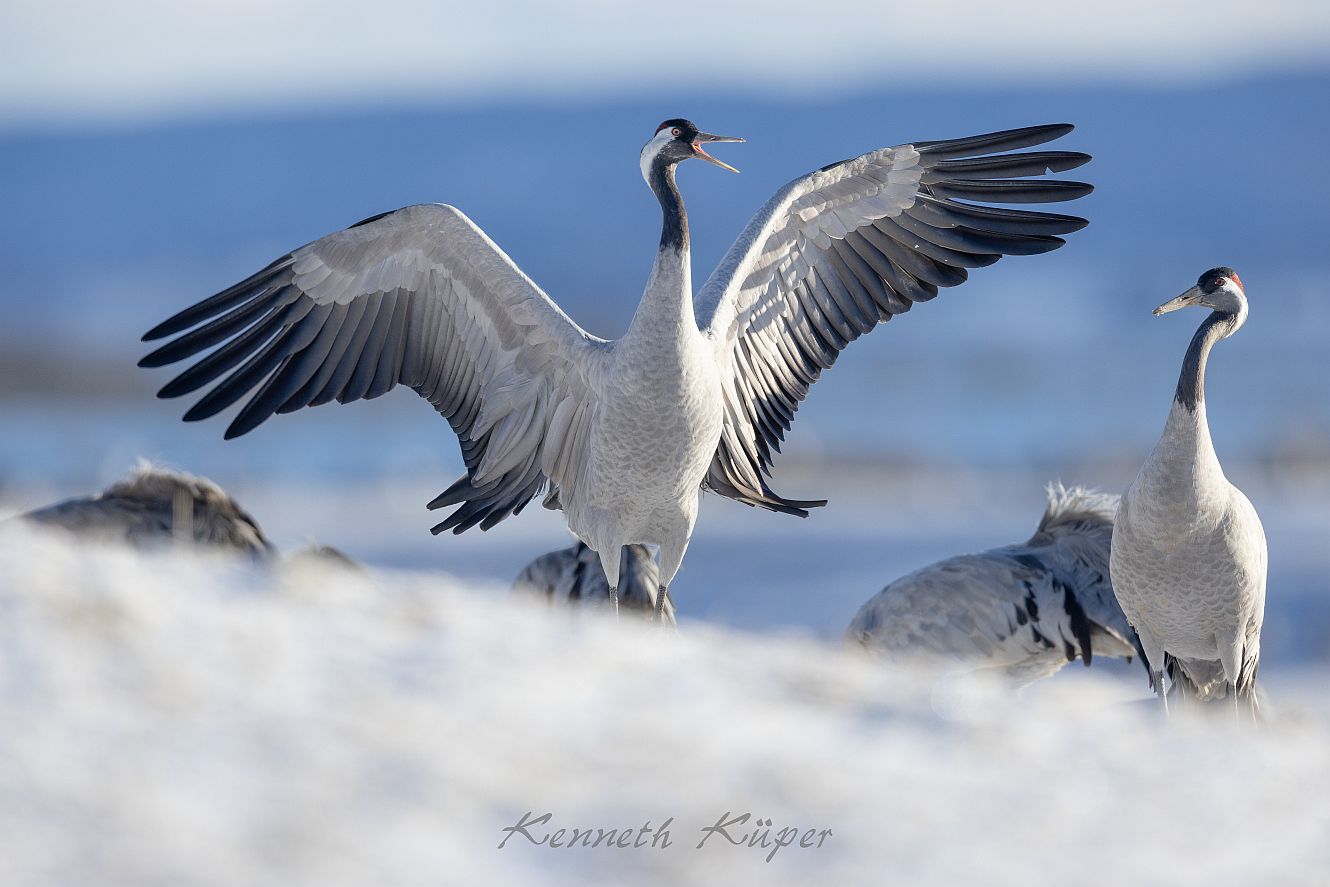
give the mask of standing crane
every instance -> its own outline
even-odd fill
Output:
[[[1226,479],[1211,442],[1204,398],[1205,369],[1212,346],[1242,328],[1249,310],[1242,281],[1230,267],[1217,267],[1202,273],[1195,286],[1153,310],[1156,316],[1190,306],[1211,308],[1188,347],[1162,436],[1119,504],[1111,548],[1111,579],[1121,607],[1138,634],[1151,674],[1151,684],[1168,710],[1163,673],[1169,671],[1181,696],[1206,700],[1230,696],[1236,707],[1246,706],[1255,718],[1259,711],[1255,683],[1259,664],[1267,569],[1267,545],[1259,516],[1245,495]]]
[[[610,342],[584,332],[460,211],[448,205],[417,205],[376,216],[292,251],[259,272],[155,326],[143,339],[175,338],[141,359],[140,366],[157,367],[208,353],[161,389],[159,397],[178,397],[216,383],[184,416],[187,421],[205,419],[246,398],[225,437],[244,435],[272,415],[315,405],[377,397],[402,384],[419,393],[447,420],[458,437],[467,473],[428,505],[457,508],[432,531],[490,529],[546,489],[544,505],[563,510],[571,531],[599,554],[616,603],[620,550],[631,543],[659,545],[659,609],[689,545],[702,487],[749,505],[800,516],[826,502],[786,499],[772,490],[764,477],[808,389],[851,341],[1005,255],[1042,253],[1058,248],[1085,219],[981,204],[1065,201],[1091,192],[1089,184],[1021,177],[1074,169],[1091,158],[1075,152],[1000,153],[1043,144],[1071,132],[1071,125],[1049,125],[875,150],[796,179],[779,190],[753,218],[699,292],[692,292],[688,219],[675,177],[680,162],[696,158],[733,170],[704,149],[711,143],[743,141],[702,132],[687,119],[662,122],[640,153],[640,167],[664,214],[659,246],[639,306],[625,335]]]

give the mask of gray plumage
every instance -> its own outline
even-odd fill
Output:
[[[1256,678],[1259,662],[1267,567],[1266,541],[1260,519],[1245,495],[1227,480],[1215,453],[1208,428],[1204,395],[1204,374],[1210,350],[1216,342],[1238,331],[1247,317],[1247,302],[1240,279],[1230,268],[1215,268],[1201,276],[1196,286],[1155,310],[1156,315],[1193,305],[1214,309],[1191,341],[1162,436],[1121,501],[1114,531],[1111,568],[1117,599],[1138,633],[1151,670],[1151,683],[1168,705],[1163,690],[1163,671],[1173,674],[1175,691],[1186,697],[1209,700],[1228,697],[1257,713]]]
[[[144,465],[103,492],[91,496],[75,498],[21,515],[20,519],[45,526],[61,528],[79,536],[100,541],[126,543],[142,549],[174,544],[187,544],[235,552],[266,561],[276,553],[254,519],[210,479]]]
[[[1034,535],[1026,542],[943,560],[892,582],[859,609],[847,630],[846,639],[892,661],[940,668],[998,669],[1024,685],[1052,674],[1079,657],[1088,667],[1094,656],[1130,658],[1137,654],[1134,635],[1114,597],[1109,578],[1109,549],[1117,498],[1076,487],[1068,490],[1059,484],[1050,486],[1047,508]]]
[[[704,286],[693,296],[687,218],[674,176],[679,161],[691,157],[713,160],[700,145],[725,140],[680,119],[663,123],[641,153],[642,172],[664,213],[661,242],[641,301],[626,335],[612,342],[593,337],[578,326],[458,209],[443,205],[414,206],[383,214],[299,248],[251,277],[175,315],[144,335],[145,341],[175,336],[140,362],[151,367],[200,358],[159,392],[170,398],[213,386],[184,416],[197,421],[243,401],[226,437],[247,433],[273,414],[325,403],[376,397],[401,384],[419,393],[448,420],[461,445],[466,474],[429,505],[456,508],[434,531],[492,528],[547,488],[546,505],[563,509],[571,531],[604,557],[608,583],[616,587],[620,548],[635,543],[659,545],[661,586],[667,586],[679,568],[693,530],[702,486],[743,503],[799,515],[825,502],[785,499],[766,484],[773,456],[810,386],[852,340],[1005,255],[1042,253],[1064,245],[1059,236],[1085,226],[1083,218],[978,205],[1062,201],[1090,192],[1088,184],[1016,177],[1077,168],[1090,157],[1074,152],[999,153],[1050,142],[1072,130],[1068,125],[1038,126],[969,138],[879,149],[801,177],[781,189],[754,217]]]
[[[525,567],[513,583],[514,592],[544,596],[553,603],[595,608],[610,607],[609,586],[598,554],[580,541],[570,547],[549,552],[537,558]],[[657,565],[648,548],[641,545],[624,546],[620,568],[618,592],[620,606],[654,620],[659,574]],[[664,603],[664,622],[675,625],[674,602],[668,598]]]
[[[359,562],[335,547],[311,542],[303,548],[286,557],[282,563],[286,566],[314,565],[324,568],[338,569],[363,574],[365,569]]]

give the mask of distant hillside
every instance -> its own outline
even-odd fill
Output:
[[[1080,171],[1099,191],[1073,208],[1094,221],[1062,254],[989,271],[995,288],[1031,274],[1099,276],[1136,290],[1170,290],[1202,267],[1224,261],[1253,279],[1310,268],[1325,249],[1322,215],[1330,197],[1330,179],[1321,163],[1330,126],[1320,108],[1330,90],[1330,73],[1156,92],[1124,88],[984,91],[883,92],[830,100],[671,96],[600,105],[366,109],[294,117],[212,120],[131,130],[0,136],[4,207],[0,223],[1,308],[9,318],[0,340],[40,327],[96,344],[139,331],[169,308],[232,282],[291,247],[376,212],[414,202],[443,201],[463,207],[540,282],[594,330],[613,335],[625,325],[645,276],[658,225],[657,210],[637,171],[636,153],[659,119],[683,113],[710,130],[747,136],[750,144],[719,149],[744,172],[737,178],[700,166],[681,176],[695,227],[696,274],[700,282],[751,212],[782,182],[829,161],[886,144],[1057,120],[1079,125],[1064,145],[1096,154],[1096,162]]]

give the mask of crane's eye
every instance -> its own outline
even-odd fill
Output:
[[[1218,288],[1222,288],[1225,284],[1225,279],[1221,277],[1222,278],[1216,278],[1213,282],[1213,286]]]
[[[672,128],[672,134],[675,138],[681,136],[682,132],[678,127]]]

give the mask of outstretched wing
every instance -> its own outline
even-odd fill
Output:
[[[582,462],[592,398],[589,380],[605,342],[584,332],[460,211],[446,205],[419,205],[383,214],[297,249],[251,277],[175,315],[143,336],[145,341],[182,334],[142,359],[139,366],[156,367],[189,358],[220,345],[160,390],[160,398],[191,393],[226,375],[184,415],[187,422],[210,417],[252,393],[225,433],[228,439],[248,432],[273,415],[336,400],[341,403],[380,396],[399,384],[415,389],[447,419],[460,441],[467,474],[429,506],[462,505],[433,531],[487,528],[521,509],[548,481],[567,490]]]
[[[996,153],[1043,144],[1071,131],[1071,125],[1046,125],[960,139],[884,148],[822,169],[785,186],[756,215],[694,299],[700,328],[712,337],[720,353],[725,400],[724,432],[705,481],[709,489],[747,504],[805,517],[807,507],[826,504],[783,499],[767,486],[772,458],[810,386],[849,343],[879,324],[967,278],[967,269],[992,264],[1002,256],[1049,252],[1065,243],[1059,236],[1083,228],[1086,220],[1063,215],[982,206],[975,203],[1038,203],[1075,199],[1093,190],[1084,183],[1018,178],[1077,168],[1091,158],[1072,152]]]

